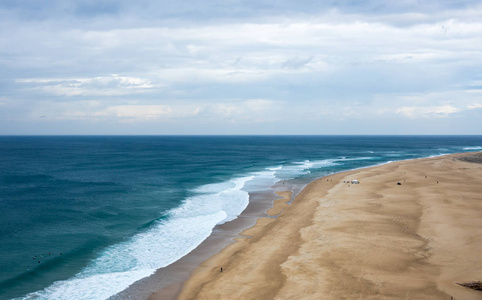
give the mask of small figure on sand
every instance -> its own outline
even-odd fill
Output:
[[[223,268],[221,266],[220,271],[223,272]]]

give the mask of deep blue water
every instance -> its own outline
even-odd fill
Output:
[[[306,182],[326,174],[393,161],[459,152],[482,150],[482,136],[206,136],[186,137],[146,136],[98,136],[50,137],[0,137],[0,300],[28,295],[34,299],[103,299],[124,289],[131,283],[178,259],[190,251],[209,235],[215,225],[235,219],[248,204],[250,191],[267,190],[278,180]]]

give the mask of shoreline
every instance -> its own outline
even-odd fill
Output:
[[[320,212],[321,207],[329,208],[332,204],[328,203],[320,203],[319,198],[315,201],[306,199],[315,196],[321,198],[332,197],[342,189],[346,189],[349,185],[339,183],[348,176],[358,176],[382,169],[391,169],[410,164],[423,164],[428,161],[450,160],[456,157],[469,155],[472,153],[459,153],[448,155],[399,161],[365,168],[341,172],[317,179],[308,184],[300,193],[291,206],[285,206],[286,211],[279,214],[278,218],[259,218],[254,226],[243,231],[239,237],[235,238],[236,242],[225,246],[222,250],[213,255],[194,270],[184,284],[178,298],[182,299],[205,298],[221,298],[222,293],[238,294],[246,299],[250,299],[258,297],[276,298],[287,298],[292,291],[286,290],[290,286],[296,290],[289,281],[297,281],[300,274],[297,274],[297,268],[290,269],[290,264],[295,264],[296,260],[304,256],[297,253],[304,247],[308,247],[306,240],[307,231],[314,235],[308,228],[313,227],[316,214]],[[473,299],[482,299],[479,295],[460,287],[453,287],[449,283],[449,287],[437,287],[431,291],[439,291],[441,295],[453,295],[462,293],[465,297],[469,296]],[[257,266],[248,267],[250,260],[248,256],[261,250],[260,255],[265,259],[268,252],[268,263],[261,263]],[[403,220],[403,217],[398,223],[408,228],[412,219]],[[160,299],[162,292],[157,291],[150,299]],[[352,190],[366,186],[363,179],[361,185],[353,186]],[[236,286],[236,291],[226,287],[227,282],[231,286]],[[428,240],[421,244],[425,247],[433,242]],[[280,291],[286,292],[286,297],[280,297]],[[223,267],[222,278],[219,271],[221,266]],[[456,160],[461,164],[471,164],[466,162]],[[221,283],[223,287],[222,292],[218,288]],[[284,246],[283,251],[279,250],[282,243]],[[307,255],[311,252],[307,251],[301,254]],[[276,210],[276,201],[272,209]],[[322,282],[327,279],[317,278]],[[414,241],[418,245],[422,241]],[[262,284],[256,288],[257,282]],[[270,245],[272,241],[276,246]]]
[[[406,138],[393,137],[307,138],[301,137],[260,139],[244,138],[234,139],[203,139],[197,144],[188,139],[167,141],[163,139],[127,141],[118,139],[102,144],[106,151],[102,155],[103,164],[99,174],[110,177],[118,162],[115,156],[127,153],[115,145],[129,147],[129,167],[121,177],[114,176],[112,182],[134,193],[123,194],[120,205],[104,206],[106,199],[115,199],[109,196],[119,190],[83,184],[83,177],[74,177],[89,191],[93,188],[104,193],[90,202],[81,201],[77,208],[89,211],[88,217],[93,219],[73,231],[84,231],[83,236],[67,235],[58,241],[56,232],[48,232],[36,227],[31,229],[41,234],[33,234],[42,243],[31,243],[15,251],[9,251],[17,242],[30,235],[6,236],[5,248],[12,258],[4,257],[6,277],[18,269],[22,277],[13,277],[1,292],[8,298],[31,294],[69,297],[72,292],[80,297],[94,293],[103,299],[122,293],[138,281],[146,278],[192,251],[213,233],[229,241],[214,248],[218,240],[211,240],[212,248],[205,248],[207,259],[231,242],[226,232],[239,236],[233,226],[218,227],[214,218],[222,218],[222,211],[229,215],[228,219],[235,219],[247,204],[252,204],[252,194],[262,192],[274,200],[273,185],[276,181],[280,189],[284,179],[289,180],[286,185],[304,186],[309,182],[331,174],[384,164],[391,160],[402,160],[427,157],[447,151],[454,152],[482,143],[480,137]],[[72,254],[52,263],[37,265],[33,273],[27,268],[20,270],[23,263],[31,265],[31,255],[45,252],[42,247],[44,241],[47,250],[57,248],[56,241],[69,247],[64,253]],[[138,286],[145,297],[136,297],[136,293],[123,293],[129,299],[148,299],[148,287],[155,293],[162,285],[153,277],[153,284],[147,283]],[[78,147],[61,147],[71,145],[64,140],[55,140],[44,150],[77,153]],[[196,260],[188,260],[177,271],[155,275],[170,282],[172,275],[184,267],[193,269],[206,259],[197,257]],[[43,139],[25,143],[25,155],[35,152],[36,147],[46,143]],[[42,162],[53,167],[48,173],[57,179],[56,154]],[[75,241],[85,240],[95,242],[83,245],[80,256],[68,249],[78,250]],[[56,188],[57,184],[46,177],[39,178],[39,184]],[[74,210],[66,212],[65,225],[79,216]],[[64,170],[78,175],[77,168],[84,159],[80,156],[79,162]],[[102,242],[106,247],[97,247],[94,237],[108,233]],[[187,152],[173,150],[172,156],[162,154],[185,144]],[[75,192],[77,184],[67,184],[64,188],[66,193]],[[248,220],[243,218],[236,228],[252,227]],[[15,192],[24,190],[23,185],[12,184]],[[89,193],[80,193],[79,199],[89,199]],[[185,279],[181,277],[179,286],[168,288],[179,290]],[[50,276],[63,276],[52,284]],[[18,193],[19,199],[27,198],[28,194]],[[275,202],[265,199],[269,209]],[[21,212],[18,207],[12,207],[12,213]],[[171,145],[175,147],[151,147],[155,145]],[[57,193],[51,199],[60,199],[62,195]],[[15,140],[5,146],[16,147]],[[147,146],[130,148],[132,144]],[[41,215],[42,209],[31,212]],[[30,163],[22,164],[28,171]],[[85,139],[82,143],[96,143]],[[193,157],[184,155],[196,152]],[[71,202],[59,202],[69,206]],[[134,217],[126,221],[126,215]],[[145,182],[154,182],[146,187]],[[83,170],[90,173],[90,167]],[[109,219],[103,218],[107,212]],[[131,224],[141,224],[132,228]],[[135,211],[125,209],[134,207]],[[78,270],[71,268],[75,264]],[[191,270],[187,270],[186,279]]]
[[[136,299],[139,297],[143,299],[158,300],[177,299],[181,293],[183,285],[188,281],[192,273],[202,266],[204,262],[222,251],[227,247],[238,242],[238,238],[250,237],[250,229],[256,226],[260,219],[273,219],[279,217],[283,209],[291,205],[297,195],[303,191],[309,184],[320,179],[338,174],[345,173],[392,163],[394,161],[390,161],[384,163],[343,171],[320,177],[306,183],[284,186],[279,182],[272,186],[274,195],[263,194],[259,195],[254,194],[255,201],[251,202],[238,218],[230,222],[215,227],[212,234],[195,249],[191,252],[177,261],[170,265],[159,269],[153,274],[134,283],[126,289],[108,299],[112,300],[129,299]],[[287,199],[279,194],[290,193],[290,199]],[[166,278],[165,273],[174,274],[174,278]],[[278,209],[276,203],[281,203]],[[282,188],[279,192],[275,190]]]
[[[284,199],[278,193],[290,193],[294,196],[301,191],[305,185],[287,185],[275,184],[272,188],[272,192],[259,193],[261,192],[250,193],[250,201],[248,207],[235,220],[219,225],[215,226],[211,235],[192,251],[180,259],[165,267],[157,269],[152,275],[138,280],[122,291],[110,297],[109,300],[132,299],[147,299],[155,295],[161,299],[176,299],[181,291],[183,284],[188,280],[191,273],[205,261],[215,254],[221,251],[230,244],[236,243],[236,238],[245,230],[253,227],[258,219],[267,217],[272,218],[277,217],[267,212],[274,208],[274,203]],[[290,198],[288,202],[294,200]]]
[[[220,225],[216,225],[211,235],[192,251],[183,257],[171,264],[165,267],[157,269],[154,273],[133,283],[128,287],[122,291],[108,298],[112,300],[123,299],[177,299],[182,290],[184,283],[189,280],[191,273],[201,266],[202,263],[218,253],[231,244],[238,242],[237,238],[244,237],[243,233],[257,225],[259,218],[277,218],[282,211],[274,214],[269,213],[275,208],[277,201],[284,201],[283,197],[278,193],[285,193],[287,188],[291,193],[291,198],[286,201],[284,207],[290,206],[297,195],[303,191],[309,184],[320,179],[334,175],[366,169],[393,163],[399,161],[388,161],[379,164],[351,169],[323,176],[304,183],[292,184],[285,186],[279,181],[272,186],[272,193],[250,193],[250,199],[248,207],[234,220]],[[442,154],[440,155],[430,156],[425,158],[437,157],[451,154]]]

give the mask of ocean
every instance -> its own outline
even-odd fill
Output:
[[[215,226],[235,220],[248,205],[255,193],[272,193],[273,189],[287,187],[298,190],[314,179],[337,172],[402,160],[460,152],[482,151],[482,136],[2,136],[0,142],[0,299],[105,299],[120,292],[136,281],[152,274],[157,269],[170,265],[190,252],[211,235]]]

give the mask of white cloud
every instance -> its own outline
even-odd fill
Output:
[[[55,102],[47,101],[42,101],[32,110],[31,118],[54,121],[57,120],[104,120],[137,121],[142,121],[157,120],[165,118],[169,118],[176,113],[169,105],[128,104],[118,105],[106,105],[98,101]]]
[[[99,60],[112,70],[118,62],[130,68],[140,68],[143,74],[161,74],[162,78],[185,80],[193,79],[186,74],[214,80],[241,81],[265,79],[280,74],[290,74],[285,68],[290,66],[297,71],[291,74],[323,71],[334,71],[340,65],[364,62],[402,62],[412,64],[429,61],[461,59],[473,60],[475,55],[482,53],[479,46],[481,41],[482,22],[468,22],[453,20],[432,24],[425,24],[402,28],[384,23],[354,20],[333,21],[329,19],[310,17],[303,20],[295,18],[268,21],[264,23],[231,23],[220,25],[190,25],[174,27],[153,27],[101,30],[72,30],[34,33],[39,29],[33,28],[22,28],[23,31],[30,31],[32,36],[40,35],[42,39],[34,41],[42,51],[36,52],[13,32],[4,42],[19,49],[18,53],[27,56],[43,57],[43,64],[52,66],[59,63],[64,55],[48,41],[54,39],[68,52],[75,51],[69,47],[84,49],[80,57],[70,59],[85,63],[86,59]],[[59,94],[68,93],[62,85],[56,89]],[[74,95],[85,92],[71,90]],[[234,64],[237,58],[242,58],[238,64]]]
[[[408,107],[402,107],[397,109],[396,112],[397,114],[401,114],[409,118],[427,118],[442,117],[446,117],[451,114],[457,113],[461,111],[461,109],[448,105],[443,106],[429,107],[414,107],[416,106]]]
[[[131,94],[144,92],[155,87],[149,80],[139,78],[115,75],[116,74],[110,76],[89,78],[40,78],[18,79],[17,83],[27,84],[28,89],[40,91],[40,92],[60,96],[113,96]]]
[[[112,106],[107,108],[101,112],[96,115],[104,114],[108,116],[113,116],[121,118],[131,118],[148,120],[151,119],[157,119],[163,116],[172,114],[172,110],[169,106],[163,105],[123,105],[119,106]]]
[[[126,9],[117,15],[106,18],[97,14],[88,22],[75,16],[72,22],[69,18],[21,21],[9,16],[8,8],[4,8],[0,25],[9,34],[0,34],[0,85],[8,100],[0,100],[2,116],[15,116],[19,119],[76,120],[108,120],[113,124],[120,121],[177,122],[187,128],[196,128],[201,121],[222,128],[227,121],[242,124],[269,123],[281,126],[286,115],[294,128],[311,130],[305,121],[315,122],[343,120],[350,129],[349,122],[408,118],[442,122],[480,108],[480,74],[482,50],[482,6],[477,4],[454,8],[443,3],[411,5],[409,1],[378,5],[373,0],[362,4],[341,4],[336,8],[322,4],[325,9],[304,10],[297,5],[281,1],[301,14],[269,6],[242,3],[243,12],[232,12],[227,5],[218,17],[210,18],[208,8],[200,18],[184,18],[180,11],[192,13],[190,0],[167,18],[144,18]],[[236,14],[236,18],[224,17],[223,13]],[[206,7],[219,9],[209,1]],[[380,7],[367,13],[367,7]],[[473,118],[477,111],[472,111],[469,117]],[[271,8],[280,14],[270,14]]]
[[[270,118],[270,114],[276,104],[272,100],[258,99],[254,99],[233,103],[220,103],[207,105],[205,108],[205,112],[222,117],[227,117],[231,118],[255,120],[259,121],[266,120]]]
[[[471,104],[467,106],[467,108],[472,110],[473,109],[482,109],[482,103],[474,103],[475,104]],[[482,100],[480,101],[482,102]]]
[[[52,121],[59,120],[115,120],[131,122],[148,121],[164,122],[169,121],[178,121],[182,120],[189,121],[193,118],[202,119],[209,122],[215,122],[228,119],[232,122],[265,122],[273,119],[270,115],[274,108],[274,102],[270,100],[260,99],[253,99],[239,102],[225,103],[179,104],[175,101],[171,101],[167,104],[153,104],[135,103],[139,101],[128,101],[124,104],[118,105],[110,105],[106,103],[95,101],[58,102],[46,101],[41,101],[33,108],[30,117],[34,119],[48,120]]]
[[[448,59],[453,57],[453,53],[434,50],[419,50],[422,52],[405,53],[389,54],[385,54],[378,56],[375,60],[390,62],[403,63],[412,63],[416,62],[419,63],[429,61],[434,61]]]

